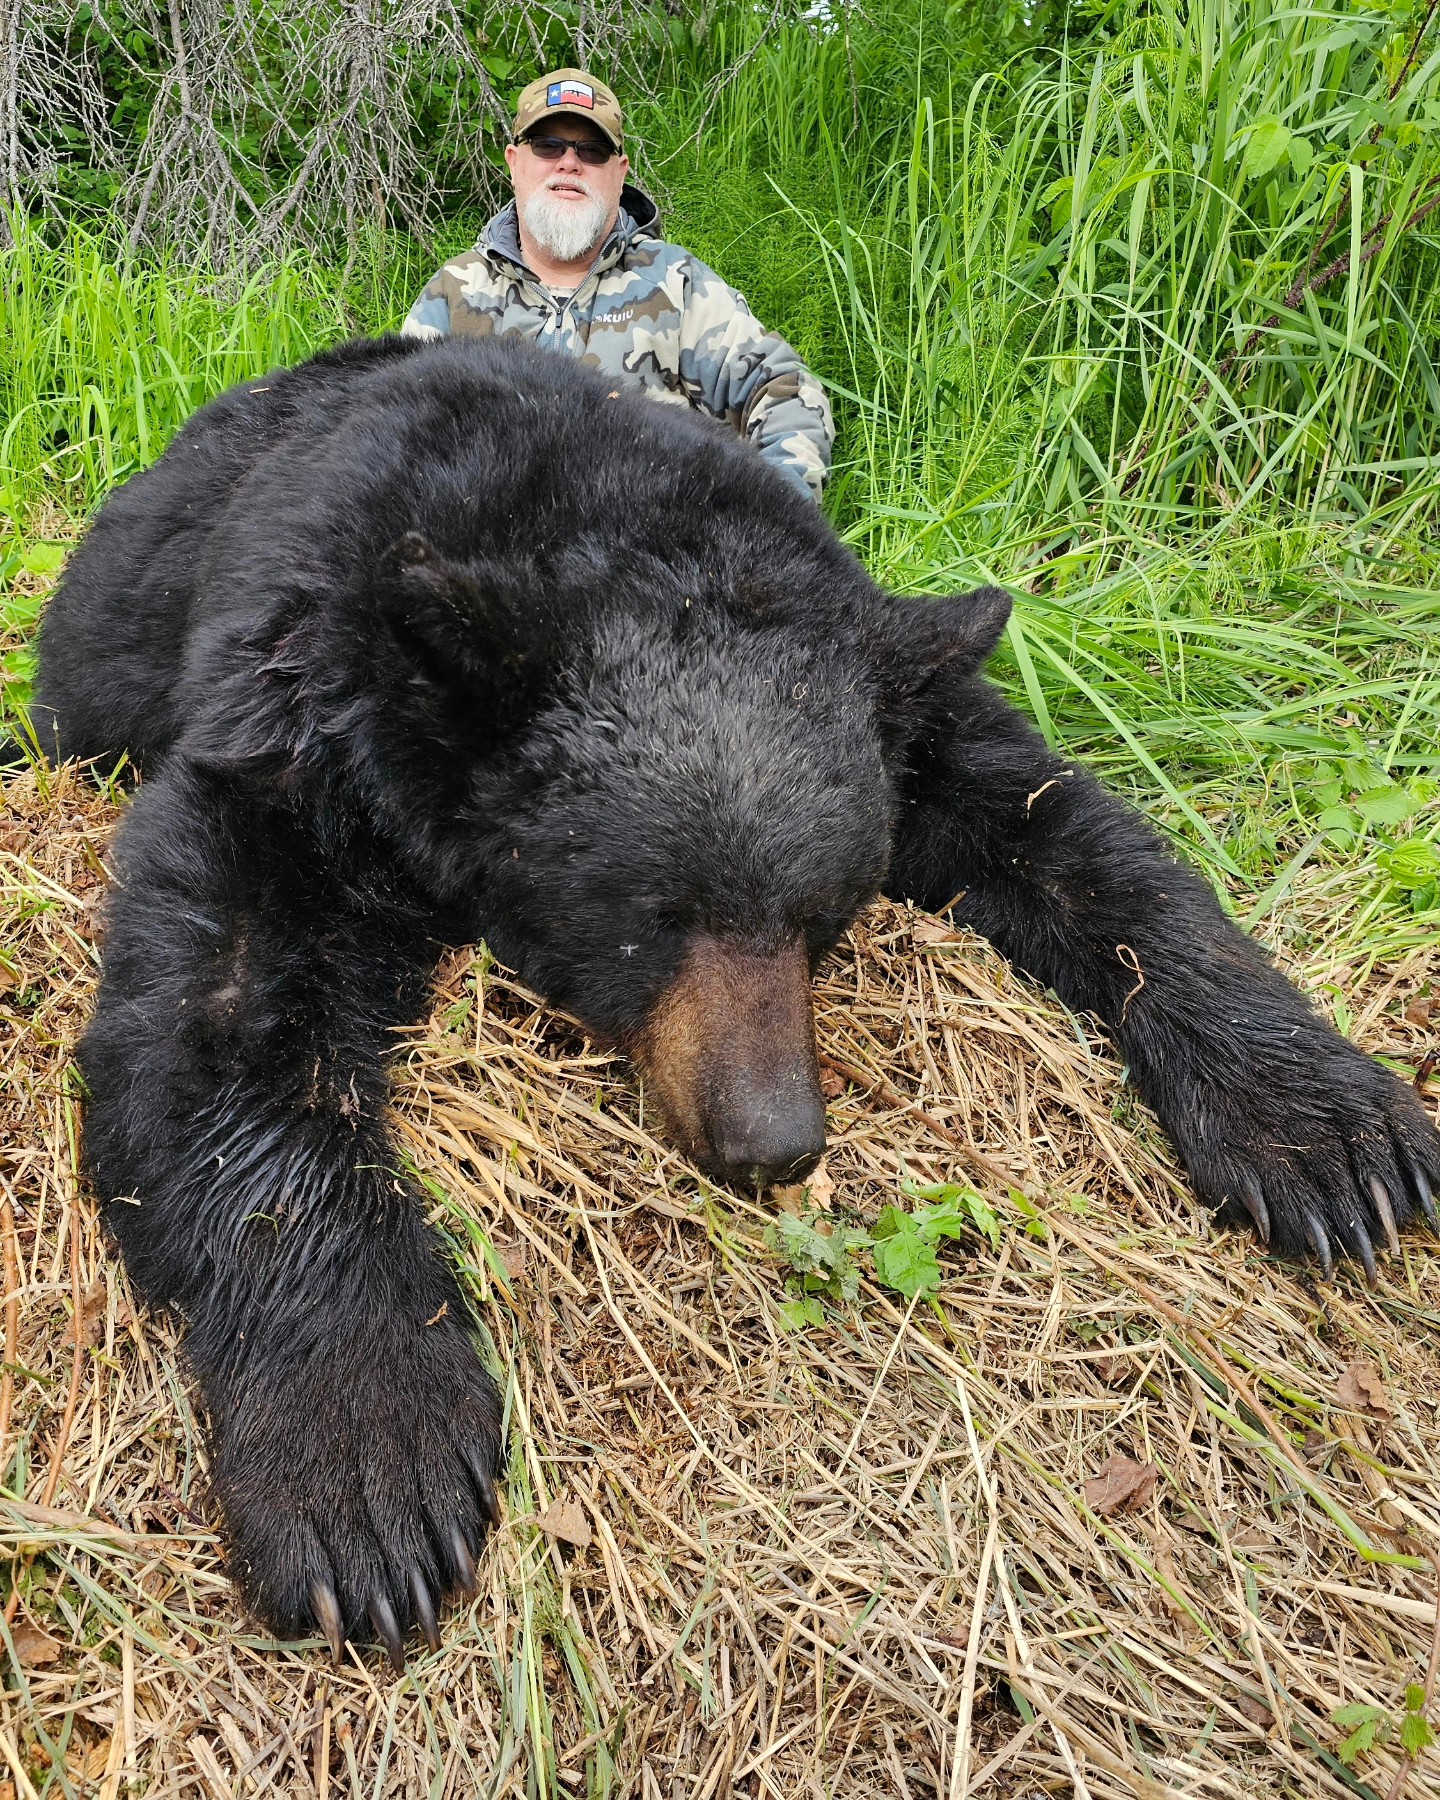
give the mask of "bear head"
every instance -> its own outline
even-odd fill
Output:
[[[446,788],[448,886],[472,897],[474,931],[550,1001],[632,1055],[674,1138],[707,1174],[752,1186],[802,1178],[822,1155],[826,1136],[810,998],[812,971],[886,879],[907,747],[920,729],[937,674],[976,669],[995,645],[1009,615],[1009,596],[993,588],[948,600],[899,600],[866,583],[824,607],[749,581],[718,595],[698,582],[658,581],[607,606],[546,605],[558,585],[448,558],[414,536],[390,548],[388,614],[411,669],[387,717],[395,756],[404,742]]]

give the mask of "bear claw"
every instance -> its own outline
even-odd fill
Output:
[[[382,1594],[375,1594],[370,1599],[367,1608],[370,1620],[379,1639],[388,1653],[392,1666],[396,1673],[403,1672],[406,1662],[403,1641],[394,1611],[388,1599]]]
[[[476,1571],[472,1553],[458,1523],[452,1523],[450,1532],[452,1553],[454,1557],[459,1584],[467,1596],[472,1596],[477,1590]]]
[[[1421,1209],[1432,1232],[1440,1236],[1440,1220],[1430,1182],[1423,1172],[1416,1170],[1414,1183],[1419,1199]]]
[[[411,1581],[412,1598],[416,1617],[429,1649],[433,1652],[439,1652],[441,1645],[441,1638],[437,1619],[428,1585],[419,1568],[412,1570]]]
[[[1322,1277],[1328,1280],[1334,1273],[1334,1256],[1326,1230],[1318,1215],[1312,1211],[1305,1214],[1305,1219],[1309,1241],[1321,1265]]]
[[[329,1645],[334,1660],[337,1664],[342,1660],[344,1636],[340,1609],[337,1597],[332,1587],[328,1583],[316,1581],[311,1588],[310,1599],[313,1612]]]
[[[1345,1236],[1345,1240],[1350,1253],[1359,1259],[1363,1267],[1367,1285],[1373,1289],[1378,1283],[1378,1271],[1376,1259],[1369,1231],[1359,1219],[1350,1219]]]
[[[1371,1175],[1369,1182],[1369,1190],[1391,1255],[1398,1257],[1400,1253],[1400,1241],[1393,1208],[1387,1188],[1380,1177]]]
[[[1258,1181],[1252,1176],[1246,1176],[1245,1187],[1240,1197],[1241,1202],[1252,1221],[1261,1244],[1268,1248],[1271,1240],[1271,1223],[1268,1209]]]

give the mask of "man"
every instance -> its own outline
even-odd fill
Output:
[[[834,429],[826,394],[787,342],[762,327],[741,295],[690,253],[658,236],[659,211],[648,195],[628,183],[620,107],[611,89],[582,70],[561,69],[531,84],[521,94],[506,157],[516,198],[489,222],[475,247],[446,264],[420,295],[401,329],[409,337],[513,335],[570,356],[656,397],[700,409],[731,425],[777,468],[818,500],[831,463]]]

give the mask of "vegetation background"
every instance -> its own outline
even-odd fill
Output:
[[[190,410],[229,383],[353,333],[394,327],[439,256],[469,241],[503,192],[500,152],[512,97],[537,70],[585,55],[613,69],[626,92],[636,173],[662,201],[668,230],[732,279],[831,385],[841,429],[830,514],[880,579],[923,593],[998,578],[1025,594],[998,668],[1051,738],[1088,755],[1182,836],[1251,922],[1266,916],[1306,869],[1340,870],[1353,929],[1390,952],[1439,930],[1437,502],[1440,50],[1433,0],[1285,7],[1262,0],[1117,0],[1090,5],[874,0],[869,4],[667,0],[666,6],[423,4],[297,7],[292,0],[210,0],[186,8],[117,4],[10,7],[11,99],[0,123],[10,214],[0,307],[0,578],[9,578],[7,694],[23,696],[37,584],[107,488],[154,458]]]
[[[776,1276],[772,1213],[675,1192],[627,1088],[475,954],[446,965],[437,1016],[396,1083],[408,1143],[497,1333],[518,1448],[488,1593],[421,1679],[387,1687],[242,1634],[201,1514],[195,1434],[164,1322],[135,1320],[76,1195],[69,1048],[90,993],[107,799],[73,771],[10,789],[0,982],[8,1030],[0,1098],[0,1233],[10,1244],[0,1381],[0,1553],[16,1573],[0,1633],[27,1701],[0,1695],[0,1748],[26,1792],[116,1796],[140,1771],[158,1794],[261,1792],[258,1765],[301,1769],[360,1794],[495,1793],[619,1795],[671,1757],[671,1793],[798,1792],[899,1793],[917,1765],[946,1771],[944,1792],[1028,1773],[1045,1792],[1361,1795],[1440,1793],[1419,1729],[1440,1677],[1430,1564],[1378,1533],[1435,1519],[1433,1253],[1416,1243],[1371,1297],[1345,1272],[1321,1294],[1236,1241],[1187,1234],[1165,1152],[1073,1022],[931,921],[873,920],[822,995],[822,1041],[845,1057],[840,1185],[866,1215],[896,1196],[895,1167],[948,1169],[958,1138],[923,1097],[937,1058],[966,1121],[1017,1174],[998,1255],[947,1263],[943,1295],[901,1317],[832,1233],[779,1216],[792,1275]],[[1085,755],[1161,824],[1356,1034],[1411,1077],[1429,1039],[1440,932],[1440,0],[1287,6],[1271,0],[663,0],[184,0],[0,0],[0,726],[23,708],[42,599],[90,512],[216,391],[351,334],[393,328],[440,257],[469,242],[504,191],[500,151],[514,93],[545,66],[592,60],[623,90],[637,175],[661,200],[668,231],[732,279],[831,385],[841,434],[827,510],[880,580],[923,594],[999,579],[1020,595],[995,671],[1052,740]],[[596,1488],[605,1581],[532,1526],[590,1468],[638,1498],[634,1517]],[[1102,1522],[1089,1498],[1103,1447],[1164,1467],[1165,1511]],[[833,1672],[885,1664],[883,1735],[860,1743]],[[1361,1352],[1384,1365],[1390,1398],[1345,1398]],[[846,1040],[863,985],[889,1036]],[[494,1197],[485,1156],[457,1157],[468,1132],[517,1186]],[[1034,1653],[990,1642],[1021,1606]],[[546,1269],[590,1310],[553,1308]],[[23,1590],[30,1672],[10,1633]],[[255,1714],[211,1706],[233,1688]]]

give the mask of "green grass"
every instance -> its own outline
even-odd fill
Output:
[[[1439,214],[1416,216],[1440,187],[1440,33],[1421,39],[1406,8],[1278,9],[1259,0],[1166,0],[1143,9],[1116,1],[1087,38],[977,65],[975,42],[922,0],[893,0],[864,19],[790,25],[757,40],[757,15],[734,6],[668,51],[661,94],[632,111],[670,231],[742,287],[759,313],[792,338],[835,391],[841,434],[830,515],[879,579],[908,592],[942,592],[997,578],[1023,590],[997,672],[1054,742],[1089,758],[1186,842],[1247,916],[1261,918],[1314,866],[1347,867],[1376,947],[1440,934],[1423,848],[1396,865],[1396,844],[1440,840],[1434,783],[1440,727],[1440,558],[1431,546],[1440,505]],[[74,518],[157,454],[194,406],[233,381],[356,332],[396,324],[432,261],[407,238],[370,241],[346,269],[295,251],[242,280],[180,263],[120,256],[110,238],[77,231],[58,243],[26,230],[6,263],[0,313],[0,507],[12,521],[0,571],[36,557],[35,508],[57,502]],[[1347,270],[1285,305],[1286,294],[1348,250]],[[13,642],[35,602],[5,601]]]

